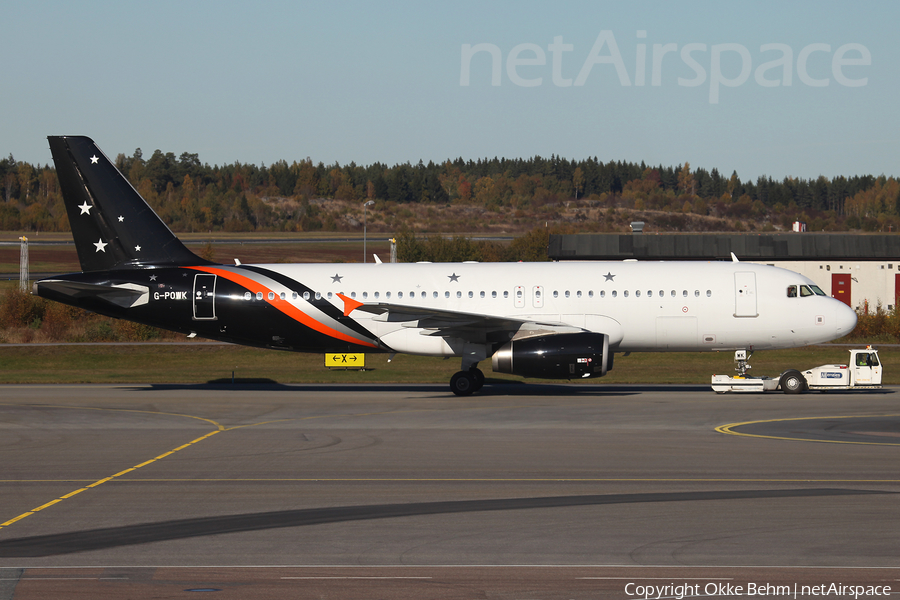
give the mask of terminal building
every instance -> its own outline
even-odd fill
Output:
[[[828,294],[843,301],[854,309],[868,304],[870,312],[880,303],[886,310],[892,310],[900,298],[900,234],[757,233],[751,234],[723,233],[684,234],[674,233],[636,233],[641,230],[637,226],[634,234],[597,234],[551,235],[548,250],[550,259],[556,261],[588,260],[707,261],[732,260],[732,253],[742,262],[766,264],[785,268],[807,276]]]

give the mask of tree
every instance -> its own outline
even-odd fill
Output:
[[[574,169],[573,174],[573,186],[575,190],[575,198],[577,201],[579,193],[583,192],[584,186],[584,174],[580,166]]]
[[[690,164],[686,161],[680,171],[678,177],[678,181],[679,189],[685,194],[689,194],[693,195],[694,191],[694,179],[690,169]]]

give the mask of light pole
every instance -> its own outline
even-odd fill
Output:
[[[364,210],[364,263],[368,262],[367,261],[367,207],[370,205],[374,205],[374,200],[369,200],[363,204]]]

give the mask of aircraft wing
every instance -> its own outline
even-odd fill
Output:
[[[432,308],[409,306],[391,303],[362,303],[346,298],[345,303],[345,313],[351,304],[350,311],[356,310],[373,314],[375,321],[399,323],[402,327],[422,329],[422,335],[459,338],[474,343],[484,343],[488,341],[507,341],[517,334],[521,337],[528,337],[545,334],[570,333],[585,331],[584,329],[556,321],[532,320]]]

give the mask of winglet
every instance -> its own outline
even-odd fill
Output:
[[[352,311],[359,307],[363,305],[363,303],[339,293],[335,294],[340,298],[341,298],[344,304],[344,308],[343,312],[344,316],[349,316]]]

